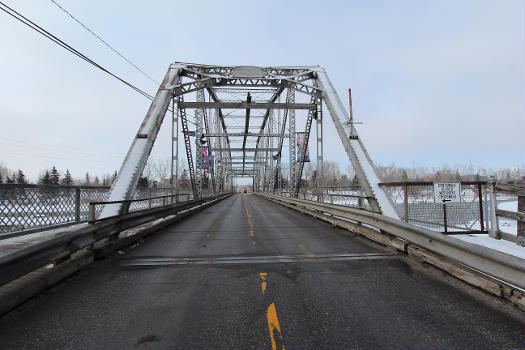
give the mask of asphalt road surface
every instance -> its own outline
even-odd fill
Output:
[[[525,342],[525,320],[522,313],[509,305],[450,277],[433,268],[426,267],[373,243],[352,236],[323,222],[249,194],[237,194],[152,236],[141,243],[96,262],[60,284],[0,318],[0,348],[7,349],[371,349],[523,349]]]

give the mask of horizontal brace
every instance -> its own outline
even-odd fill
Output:
[[[231,102],[179,102],[178,104],[179,108],[185,108],[196,109],[205,108],[218,109],[216,108],[225,109],[303,109],[307,110],[316,109],[316,104],[298,103],[291,104],[285,103],[251,103],[241,102],[237,103]]]
[[[274,134],[258,133],[254,133],[250,132],[246,133],[242,132],[243,133],[222,133],[204,134],[205,137],[242,137],[246,136],[261,137],[285,137],[281,134]]]
[[[235,148],[231,147],[217,148],[213,148],[213,151],[223,151],[240,152],[244,151],[248,152],[265,151],[277,151],[280,149],[276,148],[245,148],[239,147]]]
[[[520,212],[515,212],[499,209],[497,209],[496,212],[497,216],[506,218],[519,221],[520,222],[525,223],[525,214]]]

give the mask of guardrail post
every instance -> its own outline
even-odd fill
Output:
[[[75,188],[75,220],[76,222],[80,222],[80,188]]]
[[[489,196],[489,215],[490,219],[489,236],[496,239],[501,239],[501,236],[499,232],[498,221],[497,214],[496,213],[497,205],[495,191],[495,185],[496,181],[494,177],[490,177],[487,181],[487,192]]]
[[[95,211],[95,204],[91,202],[89,202],[88,205],[88,223],[94,223],[96,218]]]

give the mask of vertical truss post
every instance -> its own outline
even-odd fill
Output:
[[[290,191],[294,191],[296,184],[296,132],[295,109],[290,109],[285,111],[285,113],[288,112],[289,120],[289,162],[290,172],[289,176],[290,182]],[[295,103],[295,91],[289,88],[287,92],[286,103],[289,104]]]
[[[191,141],[189,133],[188,123],[187,119],[186,110],[183,108],[179,108],[179,115],[181,120],[181,124],[184,137],[185,147],[187,159],[189,173],[192,189],[194,196],[194,198],[198,198],[198,194],[196,180],[195,172],[192,153],[191,145]],[[179,103],[183,100],[182,96],[179,97]]]
[[[194,112],[196,131],[196,136],[195,140],[196,144],[196,177],[197,197],[201,198],[202,194],[203,168],[202,146],[203,146],[201,141],[203,136],[204,130],[203,126],[204,108],[197,108]],[[204,90],[200,89],[202,90],[197,91],[196,98],[196,102],[205,102]]]
[[[269,167],[267,171],[267,178],[268,180],[267,189],[271,191],[273,190],[273,183],[272,179],[274,164],[274,160],[272,152],[269,152],[268,160],[269,166]],[[271,112],[269,123],[269,134],[274,134],[275,130],[275,116],[273,110]],[[273,149],[274,145],[274,141],[273,137],[268,137],[269,141],[269,149]]]
[[[322,202],[322,197],[321,182],[323,178],[323,126],[322,122],[323,120],[323,116],[322,99],[320,99],[318,104],[316,124],[316,140],[317,138],[316,149],[317,157],[316,161],[317,165],[316,174],[316,184],[318,196],[318,201]]]
[[[277,179],[277,183],[280,188],[281,182],[281,167],[282,149],[285,136],[286,125],[287,121],[288,110],[284,110],[283,117],[282,121],[279,121],[280,127],[280,136],[278,142],[278,150],[276,162],[274,176],[273,174],[272,179]],[[275,183],[270,190],[273,191],[275,190]],[[280,96],[279,101],[280,103]],[[280,109],[279,112],[280,114]]]
[[[214,170],[215,182],[217,183],[218,191],[223,191],[223,187],[224,185],[222,176],[223,170],[223,151],[221,150],[215,153],[215,165]],[[214,117],[213,124],[214,128],[214,133],[221,133],[221,126],[220,121],[219,110],[215,108],[214,113]],[[222,137],[217,137],[214,141],[214,146],[217,150],[222,148]]]
[[[317,118],[317,108],[314,110],[309,110],[306,122],[305,130],[303,138],[302,143],[299,150],[300,154],[299,158],[297,162],[297,171],[296,186],[294,190],[296,194],[299,192],[301,184],[301,180],[304,167],[305,160],[306,154],[308,147],[309,137],[311,129],[312,122],[314,118]],[[319,104],[317,97],[311,97],[311,104]]]
[[[175,100],[176,99],[172,98],[172,112],[171,135],[172,140],[171,145],[171,173],[170,182],[172,190],[172,195],[175,195],[175,201],[178,202],[179,185],[178,182],[178,113],[178,109],[175,104]],[[170,201],[173,202],[173,196]]]

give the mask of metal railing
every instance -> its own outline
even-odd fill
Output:
[[[276,191],[273,194],[291,198],[297,198],[325,203],[342,205],[352,207],[371,210],[372,208],[369,202],[369,197],[367,197],[359,186],[348,186],[346,187],[333,187],[307,188],[302,188],[299,193],[284,190]]]
[[[434,182],[416,182],[404,181],[402,182],[388,182],[379,184],[389,195],[395,209],[402,220],[411,224],[447,234],[472,233],[488,233],[488,220],[486,198],[486,181],[462,181],[460,191],[461,201],[453,203],[434,203]]]
[[[109,194],[110,187],[83,186],[42,185],[20,184],[0,184],[0,239],[30,232],[36,229],[54,228],[73,223],[88,221],[89,202],[103,202]],[[133,202],[128,211],[133,211],[160,206],[164,204],[163,200],[156,198],[160,196],[173,195],[172,188],[137,188],[134,198],[141,200]],[[179,193],[175,201],[181,202],[193,199],[193,194],[189,188],[187,191],[179,189]],[[100,214],[101,206],[97,208],[96,214]]]
[[[152,197],[152,189],[150,189],[148,197],[130,200],[114,201],[92,201],[88,203],[88,216],[87,220],[89,223],[93,223],[97,220],[97,216],[101,213],[103,205],[110,204],[123,204],[121,214],[126,214],[135,211],[145,209],[149,209],[192,200],[194,196],[193,193],[181,194],[175,194]],[[202,192],[202,198],[207,198],[211,196],[222,195],[227,192],[222,193]]]

